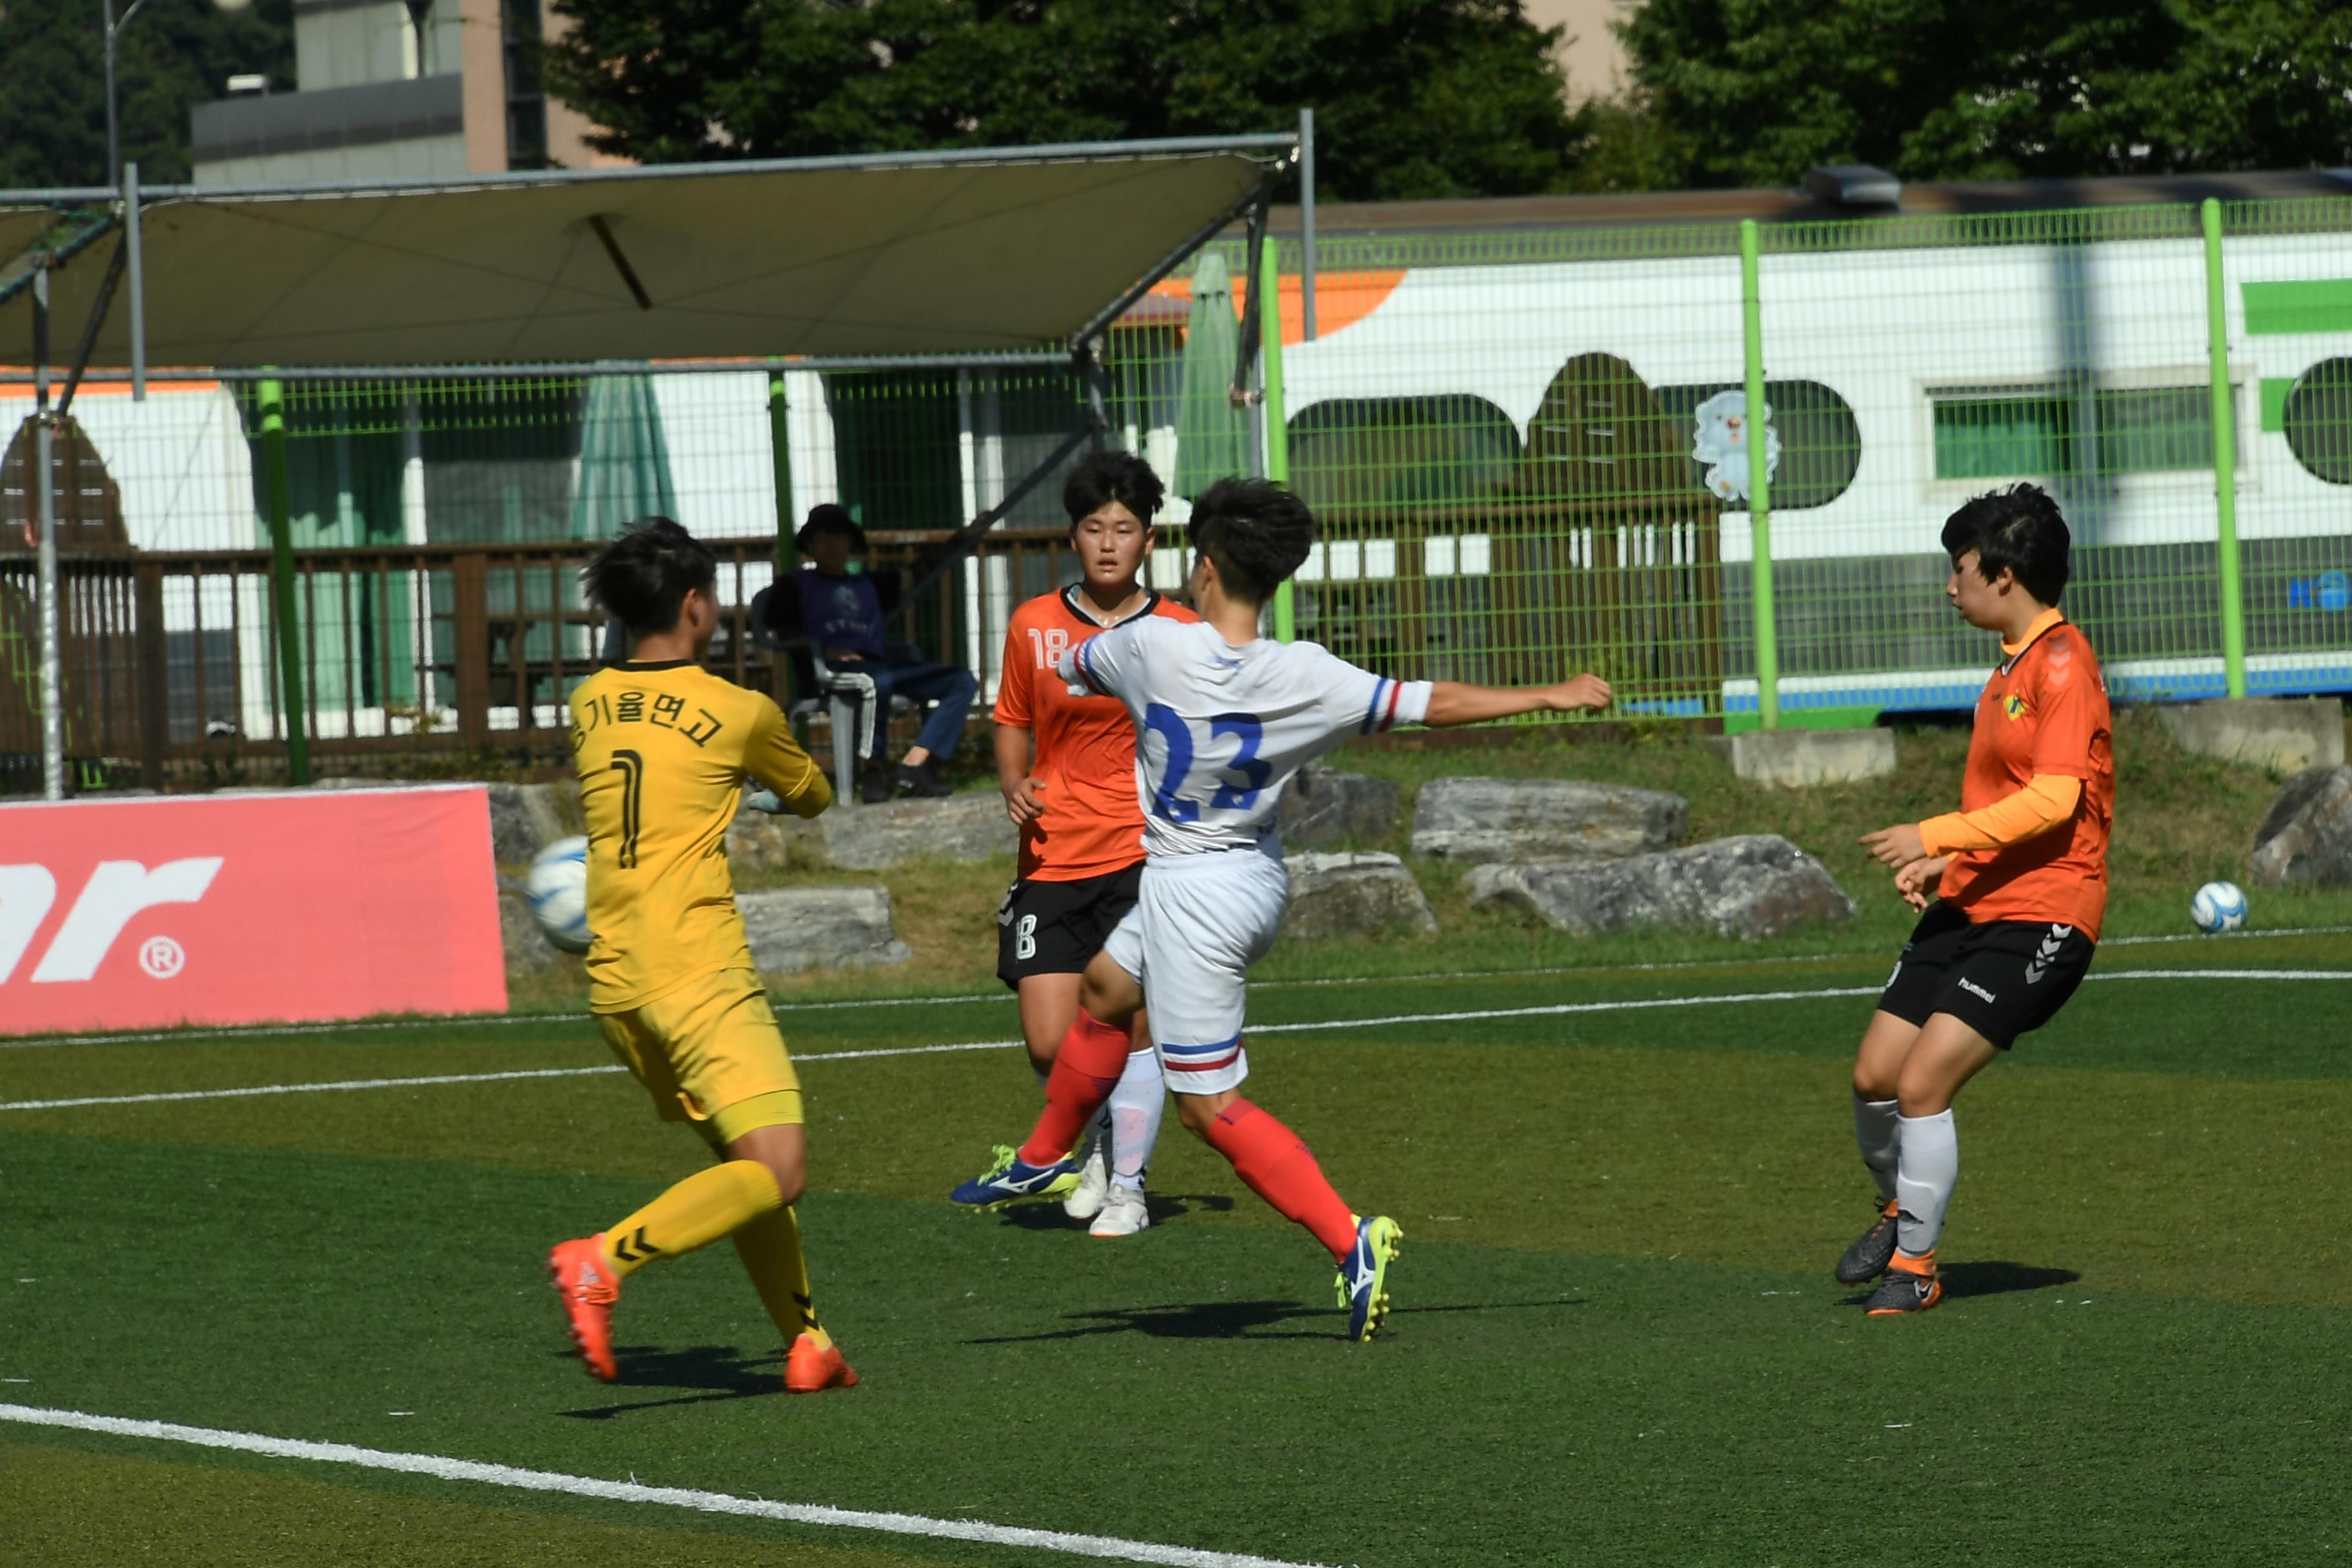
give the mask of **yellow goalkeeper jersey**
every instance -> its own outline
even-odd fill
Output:
[[[709,674],[690,661],[625,664],[598,670],[580,684],[568,702],[587,839],[587,916],[593,938],[587,958],[593,1012],[625,1012],[701,974],[752,963],[726,858],[725,837],[747,775],[772,789],[796,814],[814,817],[831,803],[832,792],[823,773],[792,737],[783,715],[772,699]]]

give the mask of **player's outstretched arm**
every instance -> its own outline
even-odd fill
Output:
[[[1538,711],[1600,710],[1610,706],[1613,694],[1608,681],[1590,672],[1551,686],[1515,688],[1485,687],[1448,681],[1434,681],[1423,722],[1430,727],[1453,727]]]
[[[787,810],[803,818],[816,817],[833,803],[833,787],[824,773],[793,739],[782,711],[767,701],[747,742],[742,765],[745,773],[765,788],[750,800],[751,808],[778,814]]]

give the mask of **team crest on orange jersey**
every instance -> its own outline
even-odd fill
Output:
[[[2003,699],[2002,709],[2007,718],[2013,721],[2024,717],[2028,707],[2025,698],[2020,694],[2011,693]]]

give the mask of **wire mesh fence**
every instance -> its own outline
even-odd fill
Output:
[[[324,767],[425,756],[559,765],[561,702],[604,647],[575,576],[595,544],[647,513],[674,515],[719,547],[730,617],[712,658],[728,676],[794,697],[793,669],[751,636],[747,605],[795,560],[790,534],[816,504],[841,504],[869,535],[868,571],[919,576],[956,528],[1000,507],[998,526],[898,616],[891,636],[994,687],[1012,607],[1075,578],[1055,470],[1021,486],[1076,429],[1146,456],[1171,488],[1152,585],[1181,593],[1191,501],[1222,476],[1279,473],[1316,509],[1324,537],[1290,593],[1288,625],[1355,660],[1404,676],[1513,682],[1601,668],[1633,712],[1726,722],[1852,723],[1971,702],[1991,649],[1944,607],[1939,526],[1962,499],[2024,479],[2059,497],[2077,542],[2067,609],[2092,632],[2120,700],[2219,695],[2352,689],[2352,199],[2219,208],[2172,205],[1764,226],[1749,328],[1737,224],[1327,237],[1317,275],[1318,337],[1306,339],[1297,246],[1276,246],[1260,402],[1232,395],[1249,296],[1267,270],[1221,241],[1110,330],[1097,379],[1064,363],[838,371],[742,363],[676,374],[475,374],[422,383],[285,383],[283,448],[304,726]],[[55,446],[67,637],[67,743],[85,781],[195,785],[274,777],[287,729],[260,391],[252,383],[160,383],[143,404],[112,385],[85,387]],[[0,417],[16,435],[0,475],[0,754],[16,788],[38,754],[27,395],[10,387]],[[1757,489],[1769,502],[1768,603],[1758,598]],[[1753,367],[1767,416],[1747,417]]]

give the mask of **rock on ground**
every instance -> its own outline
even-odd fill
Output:
[[[1286,848],[1315,849],[1385,838],[1393,828],[1401,790],[1393,781],[1311,766],[1292,778],[1282,795],[1277,816],[1277,829]]]
[[[2257,883],[2273,886],[2291,882],[2340,885],[2352,883],[2352,766],[2314,767],[2294,776],[2281,788],[2256,835],[2251,873]]]
[[[777,871],[788,869],[797,862],[823,861],[821,830],[817,822],[792,815],[740,809],[725,838],[730,863],[736,868]]]
[[[1706,930],[1755,941],[1813,923],[1842,923],[1856,910],[1853,901],[1818,861],[1778,835],[1748,835],[1716,840],[1677,850],[1604,862],[1558,859],[1478,866],[1465,882],[1473,907],[1497,902],[1531,911],[1555,928],[1583,936],[1649,925]]]
[[[557,965],[559,954],[541,931],[519,886],[506,885],[503,878],[499,898],[501,939],[505,965],[509,973],[541,973]]]
[[[836,805],[812,823],[823,857],[834,866],[857,869],[882,869],[923,858],[971,862],[1013,854],[1019,839],[1000,794],[991,791],[963,793],[941,798],[897,801],[877,805]]]
[[[1419,793],[1412,840],[1412,852],[1472,864],[1502,860],[1570,859],[1600,860],[1661,851],[1679,842],[1686,824],[1687,802],[1680,795],[1628,786],[1566,780],[1508,780],[1487,778],[1448,778],[1425,784]]]
[[[895,936],[888,889],[877,884],[776,889],[738,894],[736,903],[743,920],[756,968],[763,973],[788,974],[809,970],[896,964],[912,958],[911,950]]]
[[[585,831],[575,784],[488,784],[494,860],[500,864],[528,864],[548,843]]]
[[[1801,788],[1860,781],[1894,773],[1897,763],[1893,731],[1869,728],[1843,730],[1775,729],[1746,731],[1728,738],[1736,776],[1775,788]]]
[[[2226,698],[2157,708],[2157,714],[2180,745],[2190,752],[2290,773],[2345,764],[2344,706],[2340,699]]]
[[[1396,856],[1381,853],[1309,853],[1287,856],[1288,901],[1280,935],[1301,940],[1396,931],[1432,932],[1438,929],[1431,906],[1409,870]]]

